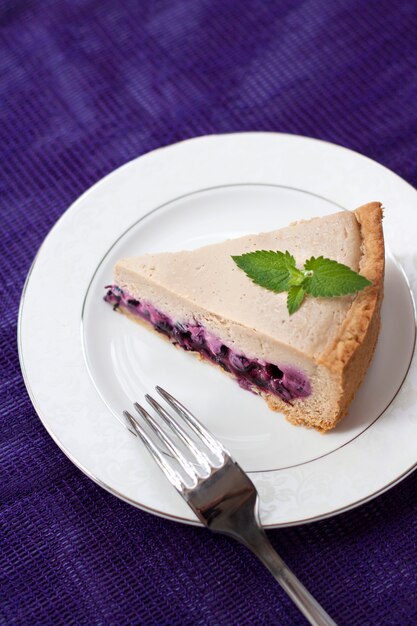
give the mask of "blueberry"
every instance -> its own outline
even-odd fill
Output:
[[[194,347],[190,341],[185,338],[185,339],[180,342],[181,347],[185,350],[188,351],[194,351]]]
[[[227,365],[220,357],[216,356],[214,359],[216,363],[226,371],[229,371],[229,369]]]
[[[205,345],[205,335],[204,331],[201,327],[197,326],[191,326],[190,329],[191,335],[194,342],[197,346],[201,346]]]
[[[109,301],[113,303],[113,310],[115,311],[119,308],[121,300],[121,296],[119,295],[115,295],[113,292],[111,296],[109,296]]]
[[[138,300],[134,299],[128,299],[127,304],[133,307],[137,307],[138,306],[140,302]]]
[[[244,389],[253,393],[255,393],[254,392],[251,386],[251,381],[247,380],[247,379],[242,377],[238,377],[237,380],[239,385]]]
[[[251,361],[244,356],[231,353],[229,356],[229,361],[232,367],[237,370],[241,372],[246,372],[250,370],[253,365],[253,361]]]
[[[258,386],[264,387],[268,386],[268,384],[271,378],[267,373],[265,368],[258,364],[256,365],[255,365],[251,371],[251,375]]]
[[[218,353],[217,354],[218,357],[224,357],[228,355],[229,350],[223,343],[220,348]]]
[[[289,402],[292,400],[292,396],[290,392],[282,383],[280,379],[273,379],[270,383],[270,387],[273,392],[278,394],[285,402]]]
[[[185,333],[184,329],[183,331],[177,324],[173,327],[172,332],[173,336],[178,339],[180,340],[184,335]]]
[[[275,365],[271,364],[267,364],[265,368],[267,375],[274,379],[282,379],[284,375],[282,371]]]
[[[161,319],[155,324],[155,329],[159,332],[164,333],[169,335],[171,334],[172,326],[167,320]]]
[[[181,332],[181,337],[179,342],[182,347],[186,350],[187,350],[191,351],[195,349],[194,346],[191,336],[191,333],[187,332],[183,332],[182,334]]]
[[[309,381],[307,377],[300,372],[292,368],[288,368],[285,372],[283,383],[288,390],[296,397],[304,397],[308,396],[311,392],[311,386]]]

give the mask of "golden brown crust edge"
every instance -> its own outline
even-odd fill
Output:
[[[355,298],[337,337],[331,346],[321,357],[319,362],[335,372],[342,372],[359,346],[363,344],[376,309],[380,306],[383,290],[384,267],[385,257],[382,224],[382,204],[374,202],[362,206],[353,212],[360,226],[362,241],[362,254],[359,269],[360,274],[372,281],[372,285],[360,292]]]
[[[380,327],[380,311],[383,294],[383,287],[385,264],[385,254],[382,224],[383,212],[381,203],[371,202],[358,208],[354,213],[360,226],[362,239],[362,254],[359,270],[361,274],[372,281],[372,285],[358,293],[341,328],[339,335],[327,352],[322,355],[320,362],[332,371],[337,377],[341,392],[338,410],[334,418],[332,429],[345,414],[357,390],[364,378],[374,353]]]
[[[385,258],[382,224],[382,205],[376,201],[357,208],[354,212],[360,227],[362,240],[362,255],[359,269],[360,273],[372,281],[372,285],[356,296],[338,335],[328,350],[320,356],[318,363],[332,372],[334,383],[339,388],[339,398],[331,413],[327,412],[319,421],[315,415],[308,415],[303,406],[303,401],[297,401],[290,407],[272,394],[262,394],[271,409],[283,412],[291,423],[314,428],[322,432],[333,429],[337,423],[347,412],[356,392],[365,376],[375,350],[380,327],[380,310],[382,301]]]

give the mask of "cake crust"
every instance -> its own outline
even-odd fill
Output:
[[[322,409],[322,419],[317,419],[315,415],[308,416],[300,403],[296,402],[290,407],[279,399],[269,394],[263,395],[271,409],[283,412],[288,420],[295,424],[314,428],[322,432],[333,429],[337,423],[347,412],[348,408],[364,378],[374,353],[380,328],[380,311],[383,294],[383,283],[385,267],[385,255],[382,225],[383,209],[380,202],[372,202],[355,209],[354,214],[359,224],[362,238],[362,254],[358,271],[373,283],[355,297],[337,336],[329,348],[317,359],[317,363],[332,372],[334,382],[339,390],[339,399],[335,408],[331,411],[324,405]]]

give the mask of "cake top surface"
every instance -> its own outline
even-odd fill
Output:
[[[191,316],[193,307],[203,308],[223,321],[231,320],[315,358],[324,352],[337,336],[341,326],[355,296],[328,298],[306,298],[301,307],[294,315],[289,316],[286,304],[286,293],[276,294],[255,284],[236,265],[230,257],[257,250],[288,250],[296,259],[298,268],[311,256],[325,256],[348,266],[358,272],[361,255],[361,236],[359,224],[353,212],[342,211],[328,216],[294,224],[279,230],[232,239],[193,250],[170,253],[149,254],[120,260],[115,267],[115,283],[126,285],[133,296],[139,295],[136,290],[144,280],[172,293],[187,303]]]

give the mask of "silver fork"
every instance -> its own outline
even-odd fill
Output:
[[[271,545],[260,523],[258,494],[254,484],[218,440],[178,401],[158,385],[155,389],[199,440],[198,445],[179,422],[149,394],[145,396],[146,400],[170,429],[175,437],[168,436],[155,419],[139,404],[135,402],[134,407],[153,432],[159,443],[170,453],[171,457],[161,451],[137,419],[125,410],[124,415],[128,423],[142,441],[168,479],[186,501],[202,523],[212,531],[230,536],[243,544],[253,552],[269,570],[306,618],[314,626],[336,626],[335,623],[286,565]],[[183,446],[194,459],[191,463],[175,441],[180,440]]]

